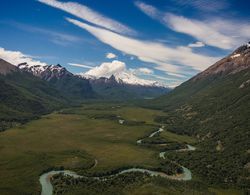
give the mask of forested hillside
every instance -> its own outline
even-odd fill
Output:
[[[226,184],[234,184],[240,186],[249,187],[249,168],[250,122],[249,118],[250,114],[250,48],[247,46],[242,46],[233,53],[215,64],[196,76],[184,83],[168,94],[154,100],[147,102],[147,106],[164,110],[167,115],[156,117],[156,120],[167,125],[168,130],[181,134],[186,134],[194,136],[198,138],[200,142],[198,151],[187,155],[183,154],[182,157],[174,155],[170,157],[184,163],[200,175],[204,177],[211,183]]]

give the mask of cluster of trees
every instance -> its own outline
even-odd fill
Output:
[[[153,193],[158,194],[162,194],[165,192],[161,190],[164,189],[170,194],[200,194],[213,195],[215,194],[209,191],[208,186],[198,181],[180,182],[182,181],[169,180],[165,178],[157,177],[152,177],[147,174],[138,172],[134,172],[132,173],[127,173],[120,175],[115,176],[110,178],[106,180],[101,180],[90,178],[75,178],[61,174],[54,175],[52,179],[52,183],[54,188],[54,194],[102,194],[106,195],[115,194],[119,195],[122,194],[131,194],[138,189],[141,189],[143,192],[143,186],[152,186],[159,187],[159,191],[155,187]]]
[[[137,172],[133,172],[135,173],[128,173],[120,175],[115,176],[108,179],[97,179],[84,177],[82,178],[75,178],[61,174],[54,175],[51,181],[54,188],[54,194],[63,194],[68,192],[72,194],[72,190],[76,190],[75,194],[79,193],[86,194],[122,194],[122,191],[124,187],[130,185],[137,186],[143,184],[146,180],[151,179],[149,175]]]

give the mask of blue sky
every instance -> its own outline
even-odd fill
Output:
[[[197,0],[143,0],[139,1],[127,0],[120,1],[114,0],[72,0],[71,2],[63,0],[1,0],[0,25],[0,57],[10,61],[15,64],[24,61],[32,63],[51,64],[61,64],[73,73],[90,72],[94,74],[103,75],[110,71],[129,71],[141,78],[154,80],[158,80],[170,86],[175,86],[208,67],[219,59],[230,53],[236,48],[250,39],[250,2],[243,0],[223,0],[219,1]],[[91,67],[97,67],[93,71]],[[102,64],[106,63],[105,68]]]

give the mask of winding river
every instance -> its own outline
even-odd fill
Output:
[[[166,173],[162,172],[139,168],[131,168],[123,170],[115,174],[103,176],[101,177],[91,177],[93,179],[101,180],[105,180],[113,176],[120,175],[125,173],[136,172],[148,173],[151,176],[158,176],[170,179],[177,180],[185,181],[190,180],[192,179],[192,175],[190,170],[182,166],[181,166],[183,170],[183,174],[173,175],[167,175]],[[90,177],[82,176],[72,171],[68,170],[61,170],[57,171],[50,171],[41,175],[39,179],[39,181],[42,187],[42,190],[41,195],[52,195],[53,193],[53,187],[50,180],[51,180],[52,176],[57,174],[62,173],[65,175],[71,176],[75,178],[90,178]],[[179,152],[188,151],[193,151],[197,149],[191,145],[187,145],[187,148],[178,150],[175,151]],[[152,137],[161,132],[164,131],[164,126],[162,126],[156,131],[150,134],[148,137]],[[158,157],[165,159],[165,153],[167,152],[160,152]],[[137,139],[137,144],[141,144],[142,143],[142,139],[138,140]],[[97,164],[97,160],[95,160],[95,167]]]

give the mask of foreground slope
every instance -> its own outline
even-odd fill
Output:
[[[168,94],[147,103],[154,108],[162,109],[166,112],[166,116],[157,117],[157,120],[166,123],[169,130],[183,134],[187,134],[195,136],[200,139],[200,146],[203,151],[198,151],[187,156],[185,155],[181,158],[177,158],[181,161],[185,160],[187,165],[192,169],[212,183],[234,185],[245,187],[249,186],[250,166],[249,152],[250,138],[250,122],[249,118],[250,114],[250,49],[249,44],[242,46],[230,55],[216,63],[203,72],[184,83]]]

